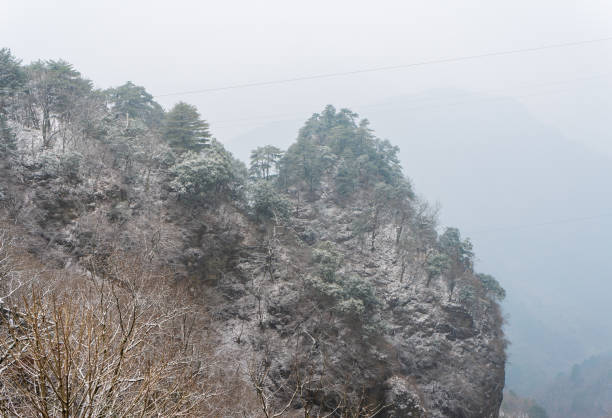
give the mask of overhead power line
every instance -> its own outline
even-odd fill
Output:
[[[424,97],[421,95],[410,95],[411,100],[406,104],[414,104],[414,106],[406,107],[402,107],[402,110],[413,110],[430,109],[450,107],[483,102],[502,101],[510,99],[517,99],[565,93],[570,90],[555,88],[557,89],[545,91],[533,91],[527,94],[513,95],[508,89],[488,91],[486,94],[494,93],[502,96],[482,97],[474,97],[464,94],[441,98],[431,97]],[[290,113],[270,115],[255,117],[228,119],[216,121],[208,121],[216,128],[241,127],[254,126],[263,122],[270,123],[298,119],[303,119],[306,112],[299,113]],[[612,72],[598,74],[563,80],[549,81],[542,83],[532,83],[516,86],[521,89],[529,88],[530,89],[544,87],[555,86],[607,77],[612,76]],[[380,103],[376,104],[371,104],[351,106],[351,108],[364,109],[368,110],[382,108],[392,108],[397,105],[390,103]],[[457,100],[449,101],[449,99],[459,99]]]
[[[612,40],[612,36],[600,38],[547,45],[517,49],[490,52],[479,54],[436,59],[404,64],[369,68],[349,71],[318,74],[312,75],[248,83],[238,84],[187,91],[174,92],[157,95],[154,97],[164,97],[207,93],[227,90],[231,90],[273,85],[304,81],[337,77],[376,72],[410,68],[447,63],[473,60],[491,57],[502,56],[533,52],[552,49],[556,49],[610,41]]]

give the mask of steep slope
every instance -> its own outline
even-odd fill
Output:
[[[471,238],[479,255],[478,264],[501,280],[508,293],[503,307],[508,317],[506,331],[510,340],[507,385],[521,395],[532,397],[555,376],[588,356],[606,350],[612,343],[610,329],[605,322],[609,314],[608,301],[610,268],[605,262],[608,237],[612,227],[610,212],[612,197],[606,190],[612,174],[612,166],[609,159],[565,138],[552,128],[544,125],[516,100],[451,89],[439,89],[412,96],[395,97],[363,108],[380,136],[392,139],[401,149],[399,155],[406,172],[426,197],[441,204],[441,224],[458,226]],[[236,151],[265,141],[280,146],[287,146],[287,137],[279,134],[292,126],[293,121],[286,121],[269,128],[263,126],[228,142],[228,148]]]
[[[442,221],[460,227],[472,238],[481,258],[480,265],[502,280],[508,292],[505,308],[509,317],[507,333],[512,343],[509,349],[508,387],[523,395],[534,397],[538,389],[559,373],[590,355],[606,350],[612,342],[612,335],[605,323],[609,304],[604,296],[608,287],[609,268],[604,262],[606,244],[612,225],[609,215],[612,199],[604,190],[612,173],[609,159],[565,138],[552,128],[535,119],[524,106],[511,98],[487,97],[463,92],[439,91],[426,95],[442,106],[415,109],[403,99],[392,100],[387,105],[406,116],[400,121],[384,111],[371,116],[381,135],[402,139],[397,143],[403,148],[402,161],[422,190],[430,198],[439,200],[443,206]],[[577,223],[563,220],[590,218]]]
[[[330,107],[308,119],[294,144],[277,160],[253,162],[250,173],[217,142],[197,138],[200,151],[186,151],[182,144],[170,146],[158,128],[163,121],[146,119],[160,110],[151,102],[132,117],[129,110],[113,113],[120,102],[115,94],[112,107],[93,91],[79,96],[79,105],[63,103],[59,114],[39,112],[37,106],[25,101],[32,113],[24,113],[24,103],[16,99],[8,109],[10,134],[1,140],[17,142],[4,154],[0,168],[0,192],[2,216],[20,228],[20,247],[54,269],[77,272],[86,280],[119,286],[134,297],[134,289],[117,273],[119,264],[129,270],[130,254],[145,262],[147,270],[169,272],[176,294],[194,301],[198,331],[193,338],[186,319],[176,327],[195,352],[213,351],[208,358],[216,381],[239,379],[251,395],[210,414],[263,416],[315,416],[320,413],[359,417],[497,417],[504,383],[505,343],[498,301],[505,293],[493,277],[475,273],[472,245],[453,227],[438,235],[434,210],[416,197],[397,160],[398,149],[375,135],[354,113]],[[147,282],[148,291],[154,293],[155,282]],[[181,135],[190,129],[180,125]]]
[[[209,300],[219,352],[235,358],[259,359],[270,368],[268,385],[293,386],[298,379],[307,379],[312,398],[305,397],[304,402],[327,397],[330,409],[343,393],[363,408],[385,406],[387,416],[407,416],[407,412],[427,411],[428,416],[483,417],[496,416],[500,404],[504,372],[504,345],[498,307],[467,278],[451,290],[450,283],[440,278],[432,279],[410,258],[407,265],[398,246],[398,226],[392,218],[381,218],[375,240],[370,244],[370,232],[358,236],[354,222],[367,211],[374,196],[369,188],[358,190],[339,202],[334,179],[325,174],[313,195],[299,186],[289,187],[287,196],[295,209],[287,221],[279,224],[269,221],[257,225],[233,204],[217,201],[206,204],[179,203],[151,185],[146,199],[138,188],[117,180],[118,174],[107,165],[96,187],[88,189],[89,178],[68,186],[64,177],[41,173],[43,166],[4,167],[2,189],[12,205],[16,219],[45,241],[32,244],[31,251],[41,251],[46,261],[65,262],[70,258],[84,264],[93,257],[104,260],[117,246],[127,250],[145,241],[159,266],[172,266],[179,277],[192,278]],[[336,309],[343,301],[319,288],[313,280],[322,268],[316,255],[326,251],[342,260],[332,274],[354,282],[337,282],[344,287],[356,286],[357,295],[370,292],[375,301],[363,311],[345,312]],[[406,223],[404,233],[409,238],[422,233],[415,225]],[[30,143],[33,132],[21,133]],[[308,377],[297,375],[309,371]]]

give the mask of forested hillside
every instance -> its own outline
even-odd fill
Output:
[[[506,293],[493,276],[475,271],[473,245],[456,227],[438,231],[435,208],[416,196],[398,161],[398,148],[376,136],[367,121],[350,110],[329,106],[309,118],[287,151],[269,145],[252,150],[249,167],[234,158],[212,134],[207,123],[194,106],[180,101],[166,112],[144,88],[131,82],[102,91],[65,61],[39,61],[24,66],[5,48],[0,51],[0,231],[1,322],[0,327],[0,411],[7,416],[193,416],[496,417],[502,400],[506,347],[499,304]]]
[[[607,351],[612,344],[612,328],[608,326],[610,269],[606,261],[612,219],[607,208],[612,208],[612,194],[599,192],[607,189],[612,177],[611,159],[580,142],[590,137],[583,132],[573,138],[566,137],[530,109],[523,100],[504,95],[490,95],[449,88],[443,88],[392,98],[361,107],[377,130],[377,135],[388,138],[401,147],[399,158],[406,172],[418,187],[416,192],[441,203],[440,224],[461,226],[462,232],[470,237],[478,253],[477,268],[492,272],[504,285],[508,295],[503,303],[504,315],[509,319],[504,331],[510,341],[505,386],[524,397],[539,398],[540,391],[553,381],[556,376],[593,355]],[[280,147],[289,146],[294,120],[266,124],[228,142],[227,147],[244,161],[248,158],[247,145],[271,142]],[[589,99],[610,97],[601,89]],[[595,128],[586,122],[579,125],[585,129]],[[589,109],[596,108],[595,102],[589,101]]]

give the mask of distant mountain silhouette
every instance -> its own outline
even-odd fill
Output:
[[[570,372],[557,376],[553,383],[548,386],[545,392],[541,397],[551,418],[606,418],[612,416],[612,353],[592,357],[581,363],[573,366]]]

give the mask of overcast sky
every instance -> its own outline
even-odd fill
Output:
[[[216,1],[107,1],[0,0],[0,45],[11,48],[26,63],[39,58],[65,58],[100,87],[116,86],[128,80],[145,87],[155,95],[325,73],[348,71],[600,38],[612,35],[612,2],[604,0],[422,1]],[[415,94],[428,88],[451,87],[520,98],[537,116],[572,139],[612,155],[612,141],[608,141],[611,111],[612,45],[612,41],[565,48],[326,79],[201,94],[167,96],[157,98],[167,108],[180,99],[195,104],[212,125],[214,134],[224,142],[269,120],[295,118],[302,120],[328,103],[356,108],[367,117],[367,106],[393,96]],[[585,120],[591,132],[585,135]]]

